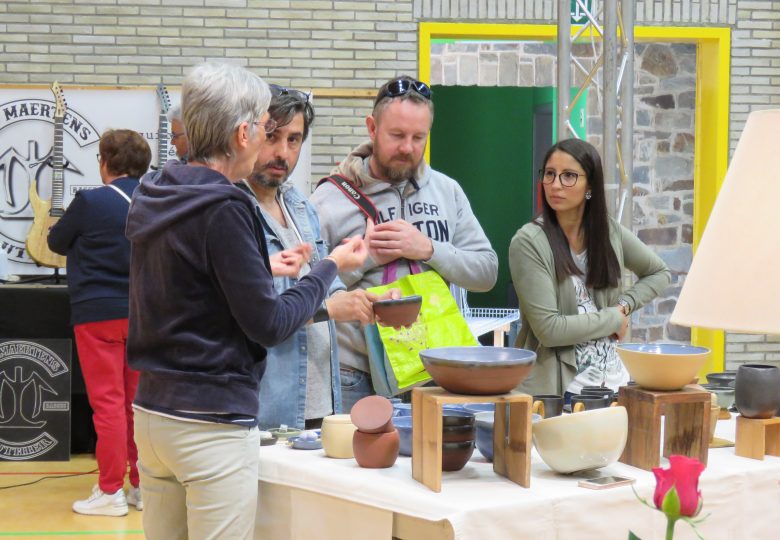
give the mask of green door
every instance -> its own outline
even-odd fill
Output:
[[[507,288],[511,280],[507,260],[508,246],[517,229],[532,218],[533,206],[533,138],[534,88],[433,86],[435,118],[431,135],[431,166],[460,182],[476,215],[499,258],[499,272],[497,284],[492,291],[485,293],[468,293],[469,306],[507,307]]]

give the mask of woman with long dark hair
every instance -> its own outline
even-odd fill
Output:
[[[579,139],[569,139],[556,143],[546,153],[540,173],[544,193],[542,214],[516,232],[510,246],[509,263],[523,321],[516,345],[537,352],[537,362],[531,374],[521,386],[521,390],[532,394],[553,393],[579,393],[583,386],[604,385],[614,390],[628,382],[628,374],[616,353],[615,344],[626,332],[630,314],[660,294],[670,282],[670,273],[663,261],[631,232],[607,214],[603,172],[600,156],[592,145]],[[623,290],[621,276],[625,267],[639,277],[633,287]]]

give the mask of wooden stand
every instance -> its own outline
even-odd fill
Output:
[[[530,486],[531,425],[531,414],[532,400],[531,396],[514,391],[507,394],[497,395],[465,395],[453,394],[439,387],[413,388],[412,396],[413,430],[412,465],[412,477],[436,492],[441,492],[442,464],[442,405],[454,403],[480,403],[491,402],[497,404],[494,420],[494,455],[493,468],[495,472],[526,488]],[[508,405],[509,417],[507,421],[506,407],[500,405]]]
[[[765,455],[780,456],[780,418],[776,417],[768,419],[751,419],[738,415],[736,419],[736,435],[735,454],[742,457],[763,460]]]
[[[646,390],[636,386],[626,386],[619,389],[619,404],[626,407],[628,418],[628,439],[620,461],[633,466],[647,470],[660,466],[661,415],[665,415],[663,450],[664,457],[676,454],[697,458],[706,465],[709,445],[709,419],[711,404],[711,393],[685,386],[682,390],[669,392]]]

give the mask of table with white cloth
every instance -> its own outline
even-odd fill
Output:
[[[407,540],[461,539],[466,540],[627,539],[629,529],[644,540],[664,538],[666,523],[664,515],[639,503],[630,486],[594,490],[578,487],[579,476],[558,475],[549,469],[533,449],[531,486],[527,490],[494,473],[491,465],[477,451],[462,471],[443,474],[441,493],[436,493],[411,478],[411,458],[402,457],[389,469],[361,469],[352,458],[344,460],[326,458],[322,450],[295,450],[280,444],[260,448],[259,487],[256,539],[370,540],[400,538]],[[733,448],[710,449],[707,468],[701,476],[700,487],[704,501],[702,516],[710,514],[698,528],[706,539],[768,540],[780,538],[780,458],[767,455],[763,461],[737,457]],[[602,474],[634,477],[636,492],[651,504],[656,480],[652,473],[617,462],[598,471]],[[718,421],[716,436],[734,441],[735,419]],[[675,539],[693,539],[697,537],[686,523],[677,522]]]

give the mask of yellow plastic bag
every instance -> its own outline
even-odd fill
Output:
[[[374,287],[366,290],[380,295],[392,288],[400,289],[403,296],[418,295],[422,296],[422,305],[419,317],[411,327],[399,329],[377,325],[368,325],[365,330],[372,379],[376,393],[389,397],[403,392],[430,379],[419,356],[419,352],[429,348],[451,346],[474,346],[478,344],[461,313],[447,285],[438,273],[431,271],[410,274],[385,285]]]

